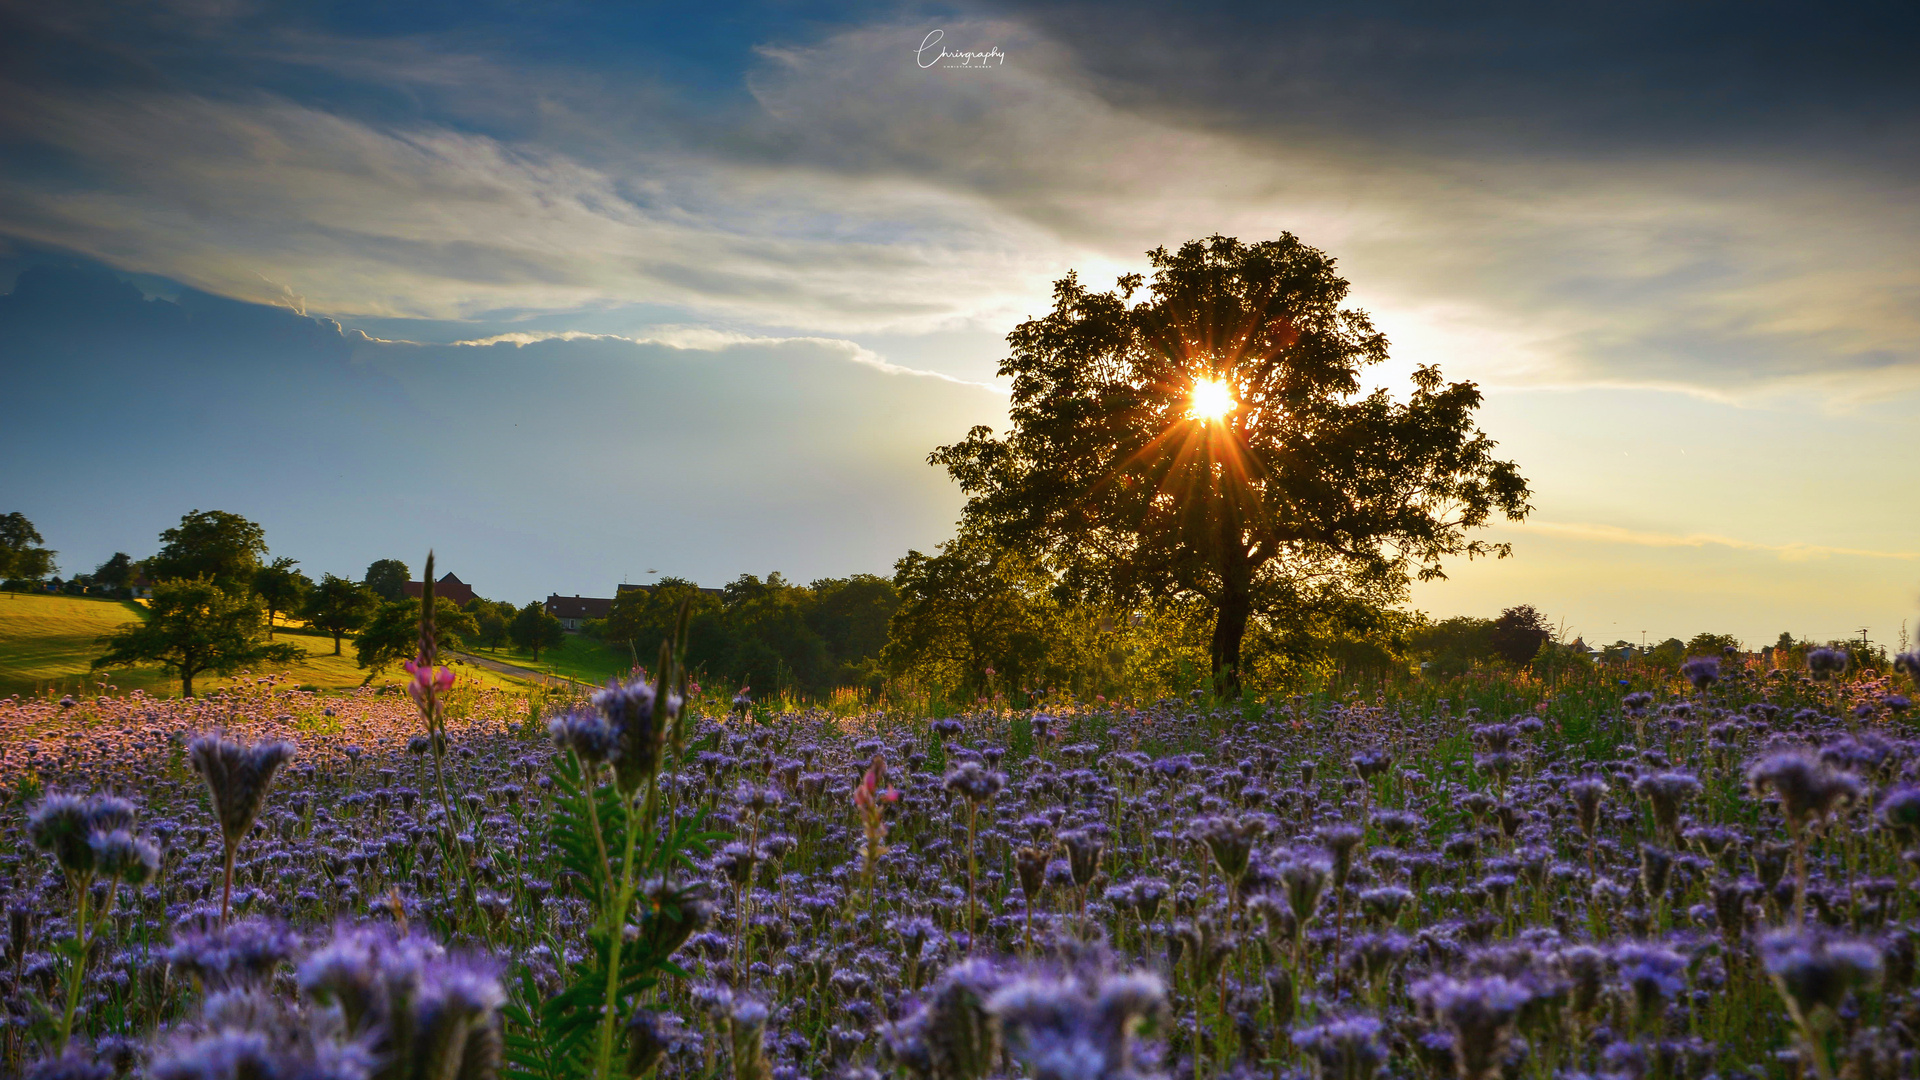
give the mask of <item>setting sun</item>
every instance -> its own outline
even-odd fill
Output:
[[[1238,407],[1229,385],[1222,380],[1203,378],[1196,381],[1192,390],[1190,407],[1187,414],[1188,418],[1209,422],[1219,421]]]

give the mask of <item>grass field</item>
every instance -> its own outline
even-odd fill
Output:
[[[543,650],[537,663],[525,652],[503,644],[497,652],[479,648],[468,650],[475,655],[502,663],[594,684],[602,684],[615,675],[625,677],[634,664],[632,652],[623,644],[613,644],[570,633],[562,649]]]
[[[141,608],[133,603],[75,597],[9,593],[0,595],[0,695],[59,693],[92,694],[103,682],[124,691],[139,689],[151,695],[177,695],[178,679],[155,665],[89,672],[90,662],[104,651],[96,639],[144,616]],[[368,673],[356,667],[349,640],[338,657],[332,655],[332,638],[282,629],[275,638],[306,650],[307,658],[287,670],[297,683],[325,690],[346,690],[362,685]],[[475,685],[519,689],[520,682],[463,664],[456,669]],[[231,684],[235,680],[204,674],[195,679],[196,692]],[[385,672],[376,682],[399,681],[398,670]]]

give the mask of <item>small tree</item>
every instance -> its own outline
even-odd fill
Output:
[[[410,571],[403,561],[392,559],[380,559],[369,565],[366,574],[364,587],[380,599],[389,602],[399,602],[407,599],[405,587],[411,579]]]
[[[265,606],[268,620],[268,638],[272,638],[274,617],[278,614],[289,614],[299,609],[307,594],[313,587],[312,580],[296,569],[298,561],[282,556],[255,572],[252,587]]]
[[[417,600],[382,603],[361,627],[356,639],[356,660],[358,668],[372,669],[369,679],[394,663],[413,658],[419,649],[421,606]],[[445,646],[470,640],[478,635],[475,618],[446,597],[435,597],[433,620],[439,644]]]
[[[1048,594],[1049,579],[1030,557],[994,545],[986,535],[963,529],[958,537],[942,545],[937,556],[911,551],[896,563],[895,585],[901,602],[890,621],[889,637],[882,654],[890,670],[968,694],[980,694],[995,687],[1031,685],[1043,672],[1058,613]]]
[[[95,583],[111,589],[118,593],[123,593],[128,589],[137,573],[138,568],[129,555],[123,552],[118,552],[98,566],[92,576]]]
[[[1730,651],[1738,653],[1743,651],[1740,640],[1732,635],[1707,633],[1704,632],[1696,635],[1686,643],[1687,653],[1691,656],[1720,656]]]
[[[517,611],[512,605],[504,602],[489,601],[477,597],[467,605],[467,613],[473,618],[476,628],[475,643],[483,645],[490,650],[497,651],[500,644],[507,639],[509,629]]]
[[[200,511],[196,509],[183,516],[179,525],[161,532],[162,550],[145,561],[146,572],[154,581],[206,577],[228,592],[245,593],[251,589],[253,577],[267,551],[263,528],[245,518],[225,511]]]
[[[222,588],[205,576],[187,580],[174,579],[156,584],[147,620],[100,639],[110,650],[92,663],[93,669],[155,661],[180,676],[183,696],[193,696],[193,678],[206,671],[225,675],[241,667],[262,662],[290,663],[299,659],[303,652],[294,646],[263,644],[260,639],[264,612],[254,597]]]
[[[1499,658],[1517,666],[1528,664],[1552,636],[1552,632],[1542,615],[1532,605],[1521,605],[1504,610],[1494,622],[1490,634],[1490,643],[1494,652]]]
[[[54,556],[58,553],[41,546],[45,542],[31,522],[18,512],[12,512],[0,518],[0,580],[40,581],[55,571]]]
[[[519,610],[510,625],[509,634],[512,643],[518,648],[528,651],[537,663],[541,649],[558,649],[566,643],[564,629],[560,620],[545,610],[543,605],[538,602],[532,602]]]
[[[341,655],[341,640],[344,635],[358,629],[372,612],[377,602],[371,593],[352,581],[326,573],[321,582],[310,591],[301,612],[310,626],[332,635],[334,643],[333,655]]]

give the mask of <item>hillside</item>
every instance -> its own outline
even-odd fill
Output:
[[[96,639],[142,617],[142,608],[133,603],[64,596],[0,593],[0,695],[35,695],[48,692],[94,694],[102,682],[123,691],[138,689],[152,695],[176,696],[179,682],[156,665],[89,672],[89,663],[104,651]],[[275,638],[307,650],[308,659],[287,670],[296,683],[322,689],[349,689],[361,685],[367,673],[355,666],[350,640],[339,657],[333,656],[331,638],[281,630]],[[518,688],[521,683],[463,663],[456,668],[464,678],[485,686]],[[196,678],[196,691],[230,684],[233,680],[206,675]],[[400,673],[389,670],[379,681],[397,681]]]

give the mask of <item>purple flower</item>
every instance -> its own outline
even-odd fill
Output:
[[[1784,930],[1767,934],[1760,943],[1761,960],[1783,996],[1795,1005],[1801,1018],[1811,1019],[1816,1010],[1837,1011],[1849,993],[1856,989],[1870,989],[1879,985],[1883,966],[1879,950],[1869,943],[1802,930]]]
[[[1410,989],[1440,1020],[1455,1032],[1461,1080],[1484,1080],[1498,1070],[1520,1009],[1534,997],[1528,987],[1498,975],[1461,980],[1442,976],[1424,980]]]
[[[187,745],[189,761],[205,781],[211,802],[228,850],[235,849],[257,817],[275,773],[297,750],[292,742],[269,740],[248,747],[216,735],[203,735],[190,740]]]
[[[1019,978],[998,990],[988,1002],[988,1011],[1000,1020],[1013,1055],[1028,1066],[1033,1076],[1047,1080],[1117,1080],[1134,1077],[1132,1037],[1137,1026],[1165,1011],[1165,989],[1158,978],[1144,973],[1110,975],[1093,982],[1076,976]]]
[[[1382,1023],[1370,1017],[1356,1015],[1327,1021],[1295,1032],[1292,1037],[1294,1044],[1304,1051],[1319,1080],[1370,1080],[1380,1072],[1388,1055],[1380,1040]]]

